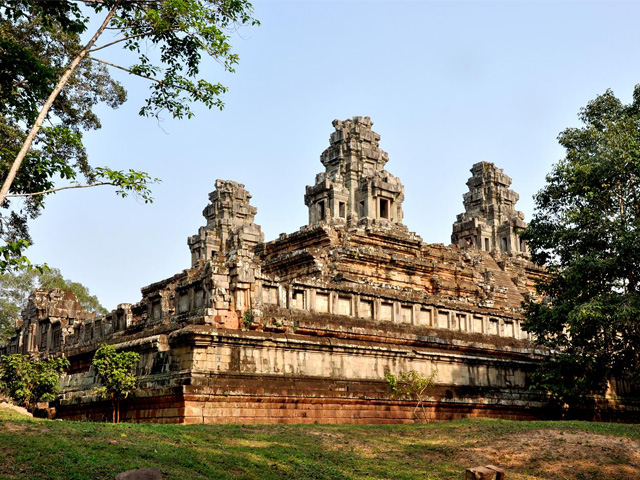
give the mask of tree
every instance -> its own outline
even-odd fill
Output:
[[[120,409],[121,400],[127,398],[129,394],[134,390],[136,385],[135,368],[139,358],[139,354],[134,352],[123,352],[117,353],[114,345],[102,344],[96,352],[92,364],[94,369],[103,386],[96,388],[96,393],[103,398],[112,400],[112,419],[113,423],[119,423]]]
[[[416,405],[412,414],[419,418],[417,413],[420,408],[423,415],[423,421],[426,423],[428,419],[424,404],[424,397],[428,389],[432,387],[437,376],[437,371],[435,370],[429,375],[422,374],[414,370],[407,372],[403,372],[397,376],[391,372],[387,372],[385,377],[393,397],[410,399],[416,401]]]
[[[34,269],[13,273],[0,274],[0,345],[14,335],[16,322],[20,317],[21,311],[26,306],[30,293],[39,288],[58,288],[64,290],[71,290],[76,296],[83,308],[89,312],[96,312],[100,314],[106,314],[107,310],[101,305],[97,297],[90,294],[89,289],[80,283],[65,279],[57,268],[47,268],[42,270]]]
[[[152,201],[149,184],[157,180],[143,172],[114,170],[107,167],[90,167],[82,140],[83,131],[101,127],[92,107],[103,101],[114,108],[125,101],[126,93],[120,84],[112,80],[107,69],[116,68],[145,79],[151,83],[150,96],[140,111],[141,115],[158,116],[164,111],[177,118],[194,116],[189,103],[200,102],[209,107],[223,108],[221,97],[227,88],[198,77],[203,54],[213,58],[231,72],[238,60],[229,43],[232,28],[237,24],[258,23],[251,16],[251,4],[244,0],[61,0],[54,2],[42,0],[6,0],[0,8],[0,178],[4,182],[0,191],[0,205],[4,211],[0,220],[0,237],[5,243],[0,249],[0,272],[29,265],[23,251],[31,243],[26,222],[42,211],[45,196],[63,189],[107,185],[115,186],[119,195],[137,194],[146,202]],[[137,55],[137,62],[127,67],[98,57],[114,45]],[[79,36],[86,31],[90,10],[96,15],[104,14],[101,25],[85,45]],[[96,43],[105,31],[113,35],[102,46]],[[56,187],[56,178],[68,181],[69,185]],[[82,175],[85,179],[84,185],[78,180]],[[157,55],[148,52],[155,48]]]
[[[548,275],[537,284],[538,297],[525,303],[527,319],[523,327],[534,335],[538,343],[551,349],[553,354],[533,376],[538,385],[569,405],[576,405],[606,391],[608,380],[613,377],[637,385],[640,381],[640,233],[640,84],[634,88],[632,104],[625,105],[609,90],[587,104],[578,115],[585,126],[578,128],[568,128],[559,135],[559,142],[566,150],[566,157],[556,164],[546,179],[546,186],[535,196],[536,212],[523,237],[528,241],[534,260],[546,265]]]
[[[0,357],[0,389],[18,404],[32,411],[38,402],[47,402],[55,400],[59,392],[59,385],[60,375],[69,368],[69,361],[63,356],[55,359],[35,360],[26,355],[13,354]]]

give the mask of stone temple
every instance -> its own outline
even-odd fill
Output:
[[[339,423],[413,422],[414,402],[391,397],[385,375],[413,370],[427,374],[437,370],[436,385],[428,391],[427,416],[436,420],[475,416],[510,418],[538,418],[551,415],[544,397],[529,389],[528,376],[546,353],[533,347],[522,327],[521,303],[544,271],[529,260],[526,246],[517,234],[525,228],[523,214],[514,209],[519,196],[509,188],[512,180],[490,162],[472,165],[463,211],[453,224],[452,245],[427,244],[403,224],[404,186],[385,169],[388,159],[368,117],[334,121],[329,147],[320,155],[324,168],[303,196],[309,211],[309,223],[296,232],[265,243],[248,190],[238,182],[217,180],[203,213],[207,223],[187,240],[191,253],[191,268],[141,289],[142,298],[137,304],[123,304],[103,318],[86,313],[70,292],[38,290],[31,296],[17,334],[3,352],[42,355],[66,354],[72,367],[63,378],[63,397],[55,407],[60,418],[109,420],[112,407],[94,395],[96,381],[90,365],[96,348],[105,342],[140,353],[138,390],[122,404],[123,420],[180,423],[267,423],[304,422]]]

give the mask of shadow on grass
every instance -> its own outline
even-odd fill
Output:
[[[154,467],[165,471],[167,479],[365,479],[428,479],[435,480],[462,478],[466,465],[459,463],[485,457],[465,452],[479,440],[490,443],[507,435],[551,428],[577,432],[588,431],[640,439],[640,426],[607,426],[587,424],[580,422],[519,422],[467,420],[439,424],[384,426],[367,425],[361,426],[298,425],[282,426],[202,425],[187,426],[140,424],[109,424],[51,421],[0,416],[0,479],[25,478],[33,479],[110,480],[119,472],[130,469]]]

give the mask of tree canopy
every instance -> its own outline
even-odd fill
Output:
[[[158,181],[146,173],[133,170],[114,170],[106,166],[92,167],[83,143],[83,132],[102,126],[93,108],[101,102],[116,108],[126,100],[126,93],[122,85],[111,78],[108,70],[115,68],[145,79],[150,84],[150,93],[140,110],[140,115],[157,117],[164,112],[176,118],[191,118],[191,102],[199,102],[208,107],[223,108],[221,96],[227,90],[224,86],[200,77],[202,57],[212,57],[227,71],[233,71],[239,57],[231,51],[230,38],[236,25],[258,23],[251,15],[253,7],[245,0],[65,0],[5,0],[0,8],[0,179],[3,183],[0,193],[0,238],[4,243],[0,248],[0,272],[29,265],[23,251],[31,242],[26,222],[42,213],[46,196],[62,189],[111,184],[119,195],[135,194],[146,202],[152,200],[149,184]],[[130,52],[135,60],[132,65],[118,65],[101,56],[110,48],[121,48]],[[86,43],[82,41],[82,34],[86,34],[90,18],[99,18],[102,24]],[[100,44],[96,43],[104,32],[110,32],[109,38]]]
[[[99,395],[112,401],[112,411],[113,423],[118,423],[119,419],[120,401],[124,399],[134,390],[136,385],[135,368],[139,358],[139,354],[134,352],[117,352],[114,345],[104,344],[99,347],[95,354],[92,365],[103,386],[95,389]]]
[[[0,344],[4,342],[14,334],[16,322],[20,317],[21,311],[26,305],[29,295],[37,288],[59,288],[63,290],[72,290],[85,310],[105,315],[108,311],[101,305],[97,297],[90,294],[89,289],[80,283],[65,279],[57,268],[48,268],[43,270],[34,269],[12,273],[0,274]]]
[[[640,84],[634,88],[632,103],[625,105],[609,90],[588,103],[578,115],[585,126],[578,128],[568,128],[559,135],[559,142],[566,150],[566,157],[557,163],[546,179],[546,186],[535,196],[536,212],[524,236],[528,243],[535,261],[546,264],[549,275],[537,284],[538,298],[526,302],[527,320],[524,327],[534,335],[539,343],[557,352],[536,374],[538,384],[569,403],[581,402],[589,393],[604,393],[608,379],[613,377],[636,384],[640,383],[640,244]]]
[[[63,356],[53,359],[35,360],[26,355],[14,354],[0,357],[0,390],[2,391],[18,404],[32,410],[38,402],[54,401],[59,392],[60,375],[69,368],[69,361]]]

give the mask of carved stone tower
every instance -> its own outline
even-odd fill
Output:
[[[504,174],[502,169],[497,168],[493,163],[485,162],[480,162],[473,165],[471,169],[472,177],[466,182],[470,192],[463,194],[465,213],[457,215],[457,221],[453,224],[452,243],[462,247],[473,247],[481,250],[492,251],[509,254],[528,254],[526,243],[520,239],[518,233],[524,230],[527,225],[522,212],[515,210],[515,205],[519,198],[518,194],[509,188],[512,182],[511,178]]]
[[[208,268],[211,275],[211,297],[214,308],[213,315],[228,327],[233,328],[245,312],[254,308],[258,303],[258,291],[256,280],[260,275],[260,266],[255,257],[255,245],[264,242],[264,236],[259,225],[253,222],[257,209],[249,204],[251,196],[245,189],[244,185],[231,181],[216,180],[216,189],[208,195],[211,202],[202,212],[207,221],[206,227],[200,227],[198,234],[187,238],[192,256],[192,267],[202,265]]]
[[[317,175],[315,185],[306,187],[305,203],[309,209],[309,225],[325,223],[340,223],[355,225],[376,222],[402,226],[402,203],[404,199],[404,188],[399,179],[387,172],[384,167],[388,160],[388,154],[379,148],[380,135],[372,131],[373,122],[367,117],[358,116],[344,121],[334,120],[333,125],[337,130],[330,135],[330,146],[321,154],[321,161],[326,171]]]
[[[253,223],[257,208],[249,204],[251,196],[245,189],[244,185],[231,181],[215,180],[215,190],[209,194],[210,203],[202,212],[207,221],[206,226],[200,228],[197,234],[188,238],[188,243],[192,256],[192,268],[199,260],[222,259],[229,254],[244,248],[251,251],[256,244],[264,241],[264,236],[259,225]]]

